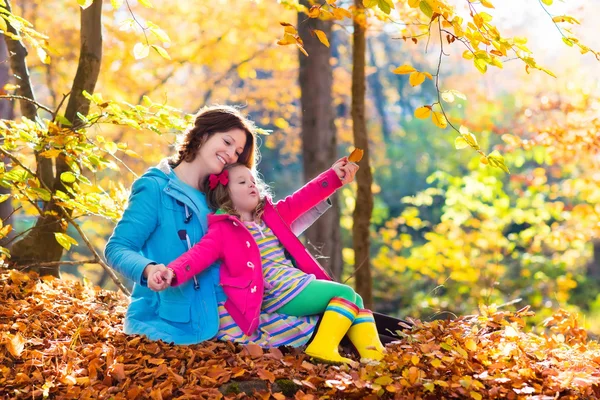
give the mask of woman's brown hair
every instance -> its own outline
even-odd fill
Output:
[[[220,209],[228,214],[240,217],[239,213],[235,210],[228,187],[218,183],[214,189],[210,189],[208,184],[204,184],[207,189],[206,194],[207,205],[214,211],[216,211]],[[270,188],[268,186],[257,174],[255,170],[253,170],[253,174],[259,194],[260,200],[254,214],[255,218],[261,218],[264,210],[265,203],[267,196],[271,196]],[[247,167],[242,163],[238,162],[225,167],[223,171],[229,171],[234,168],[240,166]]]
[[[238,162],[250,168],[254,167],[256,160],[255,129],[254,123],[242,115],[238,109],[234,107],[225,105],[214,105],[202,108],[194,117],[194,125],[187,130],[183,140],[178,146],[177,153],[170,162],[171,166],[175,167],[182,162],[192,162],[195,158],[200,147],[213,135],[218,132],[226,132],[232,129],[240,129],[246,133],[246,143],[243,150],[238,159]]]

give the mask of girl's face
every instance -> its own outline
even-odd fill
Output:
[[[207,174],[219,174],[223,169],[227,165],[237,162],[239,156],[243,151],[246,144],[246,134],[242,129],[235,128],[225,132],[218,132],[212,135],[205,143],[201,145],[198,151],[197,158],[199,158],[202,165]]]
[[[244,166],[240,165],[229,169],[229,180],[228,187],[233,205],[238,213],[253,213],[257,208],[260,198],[259,190],[257,188],[255,184],[255,179],[250,170]]]

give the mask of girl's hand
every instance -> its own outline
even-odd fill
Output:
[[[344,185],[349,183],[353,181],[357,171],[358,171],[359,167],[358,165],[352,162],[349,162],[347,157],[343,157],[337,161],[333,164],[332,168],[336,173],[339,178]]]
[[[152,290],[157,291],[161,291],[167,289],[170,285],[173,278],[173,272],[164,265],[162,264],[158,264],[156,265],[150,265],[146,268],[151,268],[148,272],[148,287]]]

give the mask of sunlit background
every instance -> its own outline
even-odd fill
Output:
[[[567,46],[545,8],[553,15],[573,15],[582,23],[573,30],[591,49],[600,50],[597,27],[600,5],[597,1],[559,2],[544,8],[538,0],[502,0],[490,11],[496,25],[505,35],[525,37],[538,62],[556,75],[556,79],[536,69],[527,73],[521,60],[505,61],[503,69],[491,68],[483,75],[461,56],[464,49],[456,45],[444,47],[450,55],[443,58],[440,83],[442,90],[456,89],[467,96],[446,105],[451,123],[468,127],[487,154],[497,148],[505,158],[510,175],[481,163],[479,154],[469,149],[456,150],[454,144],[457,133],[412,116],[415,109],[437,98],[432,81],[412,89],[406,75],[394,75],[391,70],[406,63],[434,74],[439,57],[439,38],[420,38],[417,44],[400,39],[405,23],[400,5],[392,15],[397,23],[373,22],[368,32],[368,69],[367,110],[374,176],[375,208],[372,220],[372,261],[376,309],[390,314],[428,319],[476,313],[479,304],[496,305],[514,310],[530,304],[539,322],[559,307],[581,312],[592,332],[600,333],[600,181],[598,149],[600,65],[592,54],[581,55],[578,49]],[[295,46],[277,46],[282,30],[281,21],[297,24],[297,13],[289,6],[295,2],[255,1],[155,1],[153,10],[129,2],[138,19],[158,24],[172,40],[166,45],[171,61],[153,54],[137,61],[132,50],[142,36],[125,8],[115,12],[105,3],[103,63],[97,90],[104,98],[139,104],[145,96],[191,113],[208,103],[240,104],[258,125],[274,132],[262,138],[260,170],[279,198],[290,193],[303,183],[300,126],[299,52]],[[70,0],[46,2],[16,0],[13,8],[50,37],[52,63],[46,66],[33,57],[28,57],[39,101],[55,109],[70,86],[79,52],[77,4]],[[113,189],[124,191],[145,170],[173,152],[176,135],[104,127],[97,133],[128,146],[140,156],[123,154],[122,160],[130,168],[103,174],[100,178],[113,183]],[[340,157],[352,148],[350,108],[352,24],[340,22],[331,37],[334,95]],[[345,270],[342,279],[353,284],[352,213],[355,202],[355,187],[346,187],[341,194]],[[79,280],[84,277],[104,287],[116,288],[99,265],[63,267],[65,274]],[[97,249],[102,249],[115,224],[91,217],[83,225]],[[35,220],[21,211],[15,214],[17,231],[27,229]],[[90,258],[81,244],[64,257],[73,260]],[[376,81],[383,90],[373,90]]]

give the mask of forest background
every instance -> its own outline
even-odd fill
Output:
[[[529,68],[515,55],[503,57],[503,68],[470,59],[450,36],[441,35],[445,53],[440,54],[440,32],[422,7],[417,15],[413,1],[398,1],[388,16],[385,0],[369,4],[365,46],[367,88],[365,110],[369,150],[361,165],[361,174],[372,170],[372,216],[369,208],[371,196],[357,197],[356,185],[344,188],[335,199],[337,206],[307,235],[309,246],[338,280],[355,285],[375,310],[403,317],[410,316],[427,320],[475,313],[481,304],[515,308],[531,305],[539,322],[559,308],[582,312],[589,330],[600,334],[600,278],[598,135],[600,124],[600,75],[597,57],[565,39],[564,22],[574,26],[578,38],[593,49],[600,48],[592,18],[600,14],[596,2],[503,1],[490,8],[485,3],[456,2],[456,10],[467,17],[472,6],[490,13],[497,28],[534,53],[537,64],[552,71]],[[78,110],[61,113],[78,66],[81,6],[87,1],[13,1],[12,13],[30,22],[37,33],[24,42],[30,51],[27,61],[36,100],[45,129],[19,118],[24,109],[15,102],[1,99],[5,156],[0,183],[5,189],[2,214],[4,254],[13,253],[11,260],[42,272],[54,272],[59,264],[63,278],[86,279],[108,289],[118,288],[98,257],[124,207],[132,181],[173,151],[175,142],[194,111],[211,103],[238,104],[263,130],[259,170],[280,199],[358,145],[351,114],[353,78],[352,20],[336,20],[300,1],[133,2],[111,1],[102,6],[102,62],[84,129],[75,135],[67,134]],[[58,227],[49,236],[62,257],[48,253],[47,235],[27,242],[41,213],[50,218],[59,214]],[[0,72],[5,95],[19,95],[24,85],[13,78],[5,61]],[[47,191],[42,165],[48,160],[56,160],[53,169],[63,190]],[[353,230],[368,210],[367,258]],[[582,25],[554,18],[566,15],[578,18]],[[321,125],[310,126],[308,115],[318,115]],[[296,27],[304,42],[300,51],[295,35]],[[331,92],[324,91],[330,78]]]

